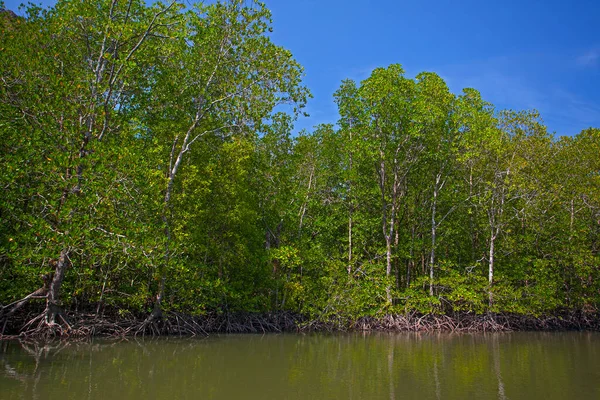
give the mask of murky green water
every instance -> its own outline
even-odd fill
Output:
[[[24,345],[17,342],[0,342],[0,399],[345,399],[600,399],[600,333],[511,333],[482,335],[414,334],[285,335],[250,336],[246,335],[215,336],[205,339],[169,339],[81,344]]]

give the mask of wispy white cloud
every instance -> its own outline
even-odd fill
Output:
[[[579,66],[588,67],[596,66],[600,64],[600,48],[594,48],[577,57],[576,62]]]
[[[559,128],[558,135],[573,135],[584,129],[591,127],[600,127],[600,104],[596,103],[573,92],[557,86],[554,90],[548,92],[548,107],[542,113],[545,120],[551,128]]]
[[[515,109],[536,109],[542,112],[547,106],[547,96],[528,80],[526,75],[517,66],[522,64],[523,60],[518,57],[510,57],[504,56],[481,60],[477,60],[462,64],[444,65],[431,69],[443,77],[453,92],[460,93],[463,88],[474,88],[481,92],[484,99],[491,102],[499,107],[509,107]]]
[[[555,131],[559,135],[573,135],[590,126],[600,126],[600,103],[595,99],[576,92],[570,87],[551,77],[564,73],[574,66],[569,67],[565,61],[548,77],[541,79],[534,74],[538,65],[551,65],[554,60],[541,56],[537,60],[527,56],[511,56],[509,57],[497,57],[460,64],[438,66],[430,69],[439,73],[446,81],[454,93],[460,93],[463,87],[471,87],[480,91],[484,99],[501,108],[511,108],[516,110],[535,109],[540,112],[551,133]],[[600,64],[600,48],[595,53],[587,52],[587,66]]]
[[[481,92],[483,98],[499,108],[508,108],[516,110],[538,110],[546,123],[550,132],[554,132],[558,135],[573,135],[590,126],[600,127],[600,103],[597,98],[576,90],[574,86],[568,82],[563,82],[560,77],[573,71],[579,65],[573,63],[572,59],[563,55],[531,54],[500,56],[453,64],[421,65],[405,65],[408,77],[413,77],[420,71],[432,71],[437,73],[443,78],[454,93],[460,94],[465,87],[475,88]],[[375,66],[367,64],[347,71],[344,75],[359,82],[369,76]],[[589,51],[581,57],[581,63],[586,62],[585,66],[600,65],[600,46],[595,52]],[[331,120],[336,113],[335,109],[323,108],[316,119],[327,117]],[[538,75],[541,67],[544,71],[544,76]]]

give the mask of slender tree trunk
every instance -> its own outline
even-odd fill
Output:
[[[348,226],[348,264],[347,268],[348,274],[350,277],[352,273],[352,239],[353,217],[353,212],[352,183],[353,154],[352,151],[352,127],[350,127],[349,136],[349,140],[351,148],[349,153],[348,188],[349,209]]]
[[[389,229],[387,233],[384,230],[384,235],[386,243],[386,277],[388,281],[392,271],[392,255],[393,241],[395,218],[395,207],[396,193],[394,188],[394,193],[392,199],[392,209],[390,214]],[[390,284],[386,284],[386,292],[387,302],[391,304],[392,300],[391,289]],[[384,222],[384,229],[386,227]]]
[[[570,204],[570,227],[569,242],[571,242],[573,237],[574,216],[575,212],[574,205],[574,199],[571,199]]]
[[[395,234],[396,216],[398,205],[398,199],[403,195],[399,193],[400,187],[400,181],[398,171],[398,162],[396,156],[394,159],[394,175],[391,200],[391,207],[389,223],[389,232],[385,234],[386,238],[386,277],[388,281],[392,271],[392,249],[393,245],[392,240]],[[392,298],[390,285],[388,283],[386,290],[388,304],[392,304]],[[399,150],[397,148],[396,154]]]
[[[494,268],[495,246],[495,242],[502,228],[502,216],[504,211],[504,207],[506,199],[506,187],[505,189],[506,180],[510,173],[510,169],[506,169],[506,177],[497,184],[500,188],[500,191],[497,197],[499,198],[497,207],[494,201],[494,195],[492,198],[493,203],[489,213],[490,234],[489,255],[488,285],[489,287],[489,307],[491,308],[493,304],[493,292],[492,288],[494,283]]]
[[[303,224],[303,220],[307,210],[308,202],[310,198],[310,193],[312,188],[314,175],[315,171],[315,166],[314,163],[311,167],[308,185],[304,203],[302,205],[299,214],[298,238],[300,238],[302,230]]]
[[[352,209],[351,209],[349,214],[348,225],[348,262],[347,271],[349,276],[351,276],[352,272]]]
[[[440,179],[439,173],[436,178],[436,182],[434,186],[431,221],[431,245],[429,267],[429,276],[430,280],[429,295],[432,296],[434,295],[434,273],[435,257],[436,235],[437,228],[436,217],[437,200],[438,192],[438,187]]]
[[[162,318],[162,302],[164,297],[166,280],[166,273],[162,273],[160,278],[159,287],[154,306],[153,310],[151,314],[151,320],[154,320]]]
[[[415,232],[415,226],[413,225],[411,229],[411,242],[409,254],[409,260],[407,264],[406,277],[406,288],[410,288],[411,278],[411,267],[414,268],[414,254]]]
[[[566,288],[565,292],[567,297],[566,302],[569,307],[571,304],[571,294],[572,282],[573,270],[572,263],[570,263],[571,267],[563,269],[563,276],[564,284]],[[574,203],[574,199],[571,199],[570,204],[570,217],[568,247],[568,253],[571,258],[572,256],[574,227],[575,209]]]
[[[65,272],[69,265],[68,250],[63,249],[60,254],[58,261],[57,261],[54,274],[48,290],[46,301],[45,318],[47,324],[52,325],[56,324],[56,317],[62,314],[59,303],[60,299],[60,290],[65,276]]]
[[[171,238],[170,219],[169,212],[171,204],[170,201],[172,193],[174,180],[174,176],[172,173],[169,178],[164,200],[164,208],[162,218],[164,225],[164,230],[166,241],[163,265],[159,269],[160,278],[159,285],[154,304],[153,310],[149,318],[151,320],[161,319],[162,315],[162,306],[165,290],[167,269],[170,261],[170,250]]]
[[[183,159],[184,154],[189,150],[190,144],[202,135],[199,135],[190,141],[190,137],[192,133],[196,128],[200,119],[200,111],[198,110],[194,119],[187,131],[178,152],[177,146],[179,139],[179,134],[174,139],[170,156],[169,167],[167,174],[168,179],[164,199],[162,219],[165,226],[164,231],[166,240],[164,260],[163,265],[159,267],[160,281],[158,290],[155,301],[153,310],[148,319],[150,321],[157,319],[162,317],[162,303],[164,295],[166,280],[166,275],[170,259],[171,229],[170,230],[171,215],[170,215],[172,193],[174,185],[174,180]]]
[[[494,251],[496,235],[492,229],[490,237],[489,254],[489,268],[488,272],[489,290],[489,306],[491,307],[493,303],[493,297],[492,288],[494,280]]]
[[[389,278],[391,274],[392,264],[391,260],[392,258],[392,239],[391,237],[386,235],[385,240],[386,238],[386,278]],[[387,285],[386,286],[386,295],[388,303],[392,303],[391,289],[389,284]]]
[[[393,180],[391,184],[392,193],[391,194],[389,204],[386,200],[386,163],[384,150],[380,148],[380,155],[378,171],[379,179],[379,184],[381,195],[382,219],[382,230],[386,244],[386,279],[389,281],[392,269],[392,242],[394,235],[394,231],[396,220],[396,213],[398,205],[398,199],[403,195],[399,192],[401,188],[400,184],[401,178],[399,174],[398,152],[402,149],[398,146],[393,162]],[[386,296],[388,304],[392,304],[391,286],[388,282],[386,285]],[[388,221],[388,206],[390,206],[389,215]],[[402,181],[406,176],[404,174]]]
[[[385,181],[386,177],[385,170],[385,162],[383,150],[380,150],[379,180],[381,196],[382,218],[382,230],[386,245],[386,278],[389,278],[391,271],[391,265],[392,237],[391,237],[393,230],[393,210],[391,213],[391,222],[390,233],[388,234],[387,205],[385,193]],[[389,284],[386,284],[386,298],[389,304],[391,302],[391,289]]]
[[[474,219],[473,212],[470,212],[469,215],[469,224],[471,240],[471,261],[475,263],[476,257],[476,237]],[[469,201],[470,203],[473,195],[473,168],[471,165],[469,175]],[[469,205],[470,210],[472,211],[472,207]]]
[[[399,289],[401,286],[401,278],[399,262],[400,262],[398,255],[399,235],[399,227],[397,226],[395,230],[394,247],[393,246],[395,255],[394,260],[393,258],[394,273],[396,280],[396,289]]]
[[[429,281],[430,279],[429,295],[432,296],[434,295],[434,275],[435,255],[436,235],[436,230],[435,226],[432,226],[432,244],[431,242],[432,248],[430,253],[429,268]]]

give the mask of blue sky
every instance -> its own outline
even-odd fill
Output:
[[[314,95],[308,106],[309,118],[304,118],[297,123],[297,129],[309,128],[319,123],[336,123],[337,111],[332,96],[342,79],[349,78],[359,81],[367,77],[374,68],[395,63],[401,63],[411,77],[422,71],[436,72],[445,79],[453,92],[458,93],[465,87],[477,88],[485,99],[502,108],[539,110],[550,131],[562,135],[572,135],[590,126],[600,127],[600,0],[506,0],[500,1],[448,0],[413,1],[391,0],[263,0],[272,11],[274,25],[273,40],[291,51],[306,70],[305,82]],[[15,9],[21,1],[5,1],[8,8]],[[41,4],[55,3],[47,0]]]
[[[273,12],[275,41],[289,48],[306,70],[306,82],[315,96],[309,105],[310,120],[298,123],[302,127],[309,127],[316,123],[337,121],[337,112],[332,97],[341,80],[347,78],[361,80],[367,77],[373,68],[400,62],[410,77],[422,71],[436,72],[445,79],[453,92],[458,93],[466,86],[480,90],[484,98],[500,108],[524,109],[537,108],[551,131],[561,135],[572,135],[589,126],[600,127],[600,0],[533,1],[440,0],[420,1],[383,0],[373,1],[335,0],[266,0],[267,5]]]

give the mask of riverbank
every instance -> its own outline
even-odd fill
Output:
[[[340,317],[328,320],[312,320],[302,315],[289,312],[265,313],[214,313],[198,316],[193,316],[175,312],[165,313],[160,319],[150,320],[142,316],[99,315],[77,312],[65,312],[65,319],[62,324],[46,325],[35,309],[31,309],[3,323],[3,332],[0,336],[0,340],[4,339],[46,337],[74,338],[79,337],[110,337],[178,335],[183,336],[208,335],[214,333],[261,333],[371,331],[422,332],[450,332],[461,333],[527,331],[558,331],[579,330],[600,331],[600,314],[577,311],[562,311],[555,314],[538,316],[511,314],[487,314],[457,313],[450,315],[419,314],[414,312],[376,317],[361,317],[354,320]]]

